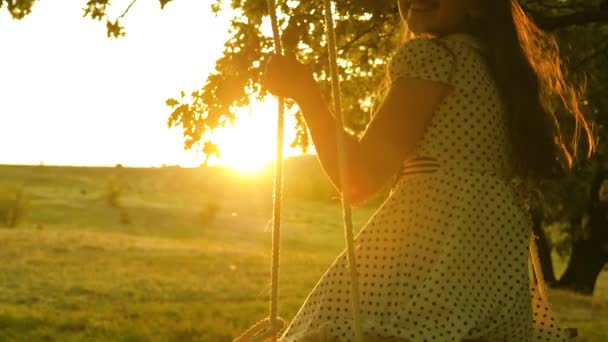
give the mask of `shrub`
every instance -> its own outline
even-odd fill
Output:
[[[113,207],[116,208],[120,207],[120,198],[123,192],[123,188],[119,182],[114,178],[110,178],[107,183],[105,191],[104,196],[108,204]]]
[[[199,211],[199,218],[202,224],[206,225],[215,218],[219,210],[219,205],[217,201],[213,199],[213,201],[209,203]]]
[[[107,204],[113,208],[115,208],[119,216],[119,222],[124,225],[129,225],[133,222],[131,216],[125,207],[124,208],[121,202],[121,199],[126,190],[128,190],[128,185],[126,186],[116,177],[111,177],[107,181],[105,190],[103,194],[103,197]]]
[[[0,225],[12,228],[17,227],[22,222],[27,210],[29,204],[23,186],[6,187],[0,188]]]

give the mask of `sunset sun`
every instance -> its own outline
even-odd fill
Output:
[[[277,117],[277,100],[268,96],[264,102],[252,101],[251,107],[247,107],[237,110],[238,117],[233,126],[227,125],[212,134],[212,140],[219,146],[220,152],[219,158],[212,157],[210,163],[229,167],[244,173],[253,173],[258,172],[275,159],[276,151]],[[299,150],[288,147],[295,136],[293,116],[285,115],[285,126],[284,157],[297,155]]]

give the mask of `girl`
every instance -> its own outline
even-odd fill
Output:
[[[594,147],[589,126],[579,110],[577,92],[565,83],[560,70],[556,43],[533,25],[515,0],[399,0],[400,13],[413,37],[403,44],[391,59],[388,70],[390,87],[362,138],[347,137],[348,170],[352,184],[341,192],[352,202],[362,202],[383,187],[397,174],[399,179],[389,197],[355,239],[359,267],[363,331],[369,341],[567,341],[568,337],[558,324],[528,273],[528,245],[532,223],[511,181],[514,177],[535,178],[550,176],[559,167],[557,156],[572,163],[581,129],[586,134],[590,154]],[[281,341],[351,341],[353,337],[349,272],[344,253],[332,265],[316,286],[282,337]],[[275,56],[268,62],[265,85],[273,93],[295,99],[302,109],[321,163],[334,184],[339,185],[334,118],[325,103],[312,74],[293,58]],[[576,130],[571,144],[566,144],[554,112],[557,105],[573,114]]]

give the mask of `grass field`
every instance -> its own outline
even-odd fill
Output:
[[[205,170],[170,168],[148,169],[41,167],[0,166],[0,187],[22,187],[28,199],[27,213],[19,228],[0,228],[0,340],[37,341],[105,340],[120,341],[229,341],[255,322],[267,316],[269,288],[271,189],[272,181],[268,174],[246,178],[213,169]],[[332,199],[331,189],[316,166],[297,165],[286,169],[286,198],[284,203],[280,315],[290,320],[312,287],[344,246],[339,203]],[[591,298],[556,292],[551,292],[554,307],[566,325],[579,328],[580,341],[608,341],[608,274],[602,273],[595,296]],[[375,203],[355,210],[355,223],[359,228],[374,211]],[[114,207],[109,199],[113,192],[116,200]],[[557,263],[558,273],[564,265]]]

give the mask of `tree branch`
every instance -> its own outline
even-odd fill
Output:
[[[382,24],[382,22],[378,22],[358,34],[343,45],[338,47],[337,49],[339,53],[343,53],[346,51],[357,42],[362,39],[362,38],[376,29]],[[327,57],[327,51],[325,51],[314,59],[308,62],[309,65],[317,62],[321,59]]]
[[[132,1],[129,5],[125,10],[117,19],[121,19],[122,18],[128,13],[131,8],[137,1],[138,0],[132,0]]]
[[[540,12],[531,12],[532,17],[538,26],[544,30],[550,31],[561,28],[574,25],[580,25],[592,23],[608,23],[608,9],[589,9],[584,11],[561,16],[547,16]]]

